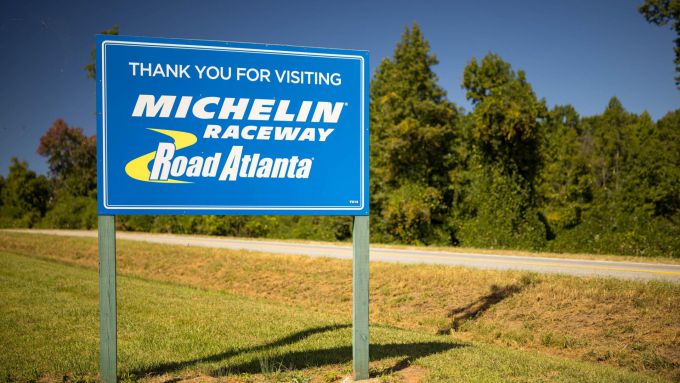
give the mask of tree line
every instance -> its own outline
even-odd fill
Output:
[[[571,105],[549,106],[535,94],[523,70],[517,70],[495,53],[467,62],[461,84],[473,108],[469,113],[448,100],[432,68],[438,63],[419,27],[415,24],[404,31],[392,57],[382,60],[371,81],[370,104],[370,176],[371,236],[373,242],[641,255],[680,256],[680,108],[655,122],[647,112],[638,115],[628,112],[617,98],[612,98],[601,115],[581,117]],[[13,158],[7,178],[0,177],[0,226],[76,228],[90,229],[96,227],[96,138],[58,119],[39,140],[38,153],[45,157],[50,168],[47,176],[37,175],[23,162]],[[346,217],[254,216],[127,216],[117,219],[121,230],[327,240],[350,240],[352,219]],[[94,76],[94,67],[87,66],[88,76]]]

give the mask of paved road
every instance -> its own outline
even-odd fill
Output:
[[[574,275],[597,275],[631,279],[660,280],[667,280],[680,283],[680,265],[568,259],[452,252],[404,249],[391,249],[371,246],[371,261],[452,265],[485,269],[522,270],[545,273],[558,273]],[[347,259],[351,259],[351,246],[345,245],[302,243],[262,240],[246,240],[212,237],[158,234],[123,232],[117,232],[117,238],[122,239],[167,244],[255,251],[272,253],[304,255],[314,257],[329,257]],[[55,230],[13,230],[20,232],[66,236],[97,237],[96,231]]]

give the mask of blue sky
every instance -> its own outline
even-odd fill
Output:
[[[668,27],[661,28],[647,23],[636,9],[643,0],[505,1],[316,1],[291,2],[273,1],[43,1],[3,1],[0,5],[0,159],[0,174],[6,175],[12,155],[27,160],[31,168],[41,173],[47,172],[46,161],[35,153],[40,137],[58,117],[93,134],[96,130],[94,81],[86,78],[83,68],[88,62],[95,34],[117,23],[124,35],[208,39],[370,50],[372,70],[384,58],[390,56],[405,26],[417,21],[441,63],[435,69],[450,100],[470,111],[460,84],[464,66],[473,57],[481,57],[490,52],[498,53],[516,69],[523,69],[538,96],[546,98],[549,105],[571,103],[582,116],[600,113],[612,96],[617,96],[628,110],[637,113],[647,111],[656,119],[680,106],[680,92],[674,88],[673,44],[674,34]]]

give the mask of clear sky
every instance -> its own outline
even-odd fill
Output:
[[[538,96],[545,97],[549,105],[571,103],[582,116],[600,113],[612,96],[617,96],[628,110],[637,113],[648,111],[655,120],[680,106],[680,92],[674,88],[673,32],[647,23],[636,10],[642,0],[509,1],[505,0],[468,1],[288,1],[0,1],[0,174],[6,175],[12,155],[27,160],[31,168],[41,173],[48,171],[45,160],[36,154],[39,138],[58,117],[73,125],[81,127],[90,135],[96,132],[94,81],[86,78],[83,68],[88,62],[96,33],[118,23],[122,35],[207,39],[370,50],[372,70],[384,58],[390,56],[405,26],[417,21],[441,63],[435,69],[450,100],[470,111],[460,84],[464,66],[473,57],[480,58],[488,52],[498,53],[516,69],[523,69]]]

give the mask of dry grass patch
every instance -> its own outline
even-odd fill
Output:
[[[576,278],[551,277],[515,295],[487,312],[476,320],[465,323],[461,330],[467,332],[470,338],[508,345],[519,348],[536,348],[553,354],[586,360],[609,363],[637,371],[662,371],[675,379],[680,379],[680,290],[678,286],[655,282],[641,283],[625,282],[608,279],[590,279],[585,282]]]
[[[514,271],[489,271],[446,266],[373,263],[371,267],[371,322],[385,325],[444,334],[522,349],[531,349],[572,358],[624,367],[630,370],[654,372],[673,379],[680,379],[680,286],[662,282],[644,282],[534,274]],[[266,299],[334,315],[341,320],[349,320],[351,312],[351,262],[343,260],[152,244],[128,241],[118,241],[118,268],[121,273],[212,290],[227,291],[241,296]],[[95,239],[0,233],[0,250],[51,259],[92,268],[97,267],[97,244]]]

